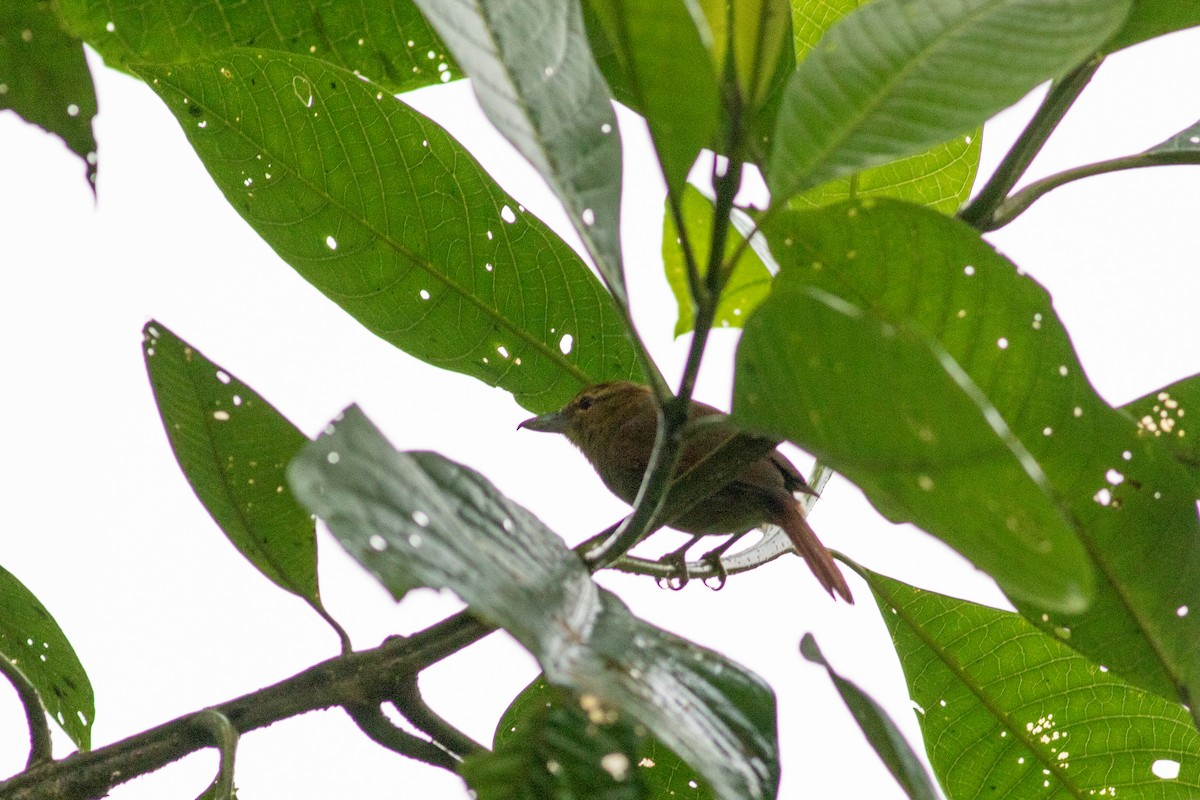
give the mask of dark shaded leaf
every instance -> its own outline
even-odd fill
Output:
[[[1016,438],[1049,488],[1047,499],[1065,512],[1079,538],[1075,545],[1056,544],[1051,558],[1013,559],[1008,571],[1052,569],[1070,575],[1082,547],[1097,583],[1091,606],[1081,613],[1064,613],[1028,594],[1016,604],[1033,623],[1129,681],[1172,698],[1194,697],[1200,682],[1200,625],[1188,609],[1200,609],[1200,537],[1193,477],[1162,444],[1100,398],[1091,387],[1044,289],[999,255],[969,226],[913,206],[884,201],[807,213],[788,212],[767,232],[783,270],[770,297],[747,326],[740,362],[755,355],[762,373],[784,381],[783,395],[748,380],[740,365],[734,410],[739,414],[750,390],[778,408],[780,426],[806,437],[811,427],[830,440],[810,440],[818,454],[835,443],[860,462],[853,469],[896,467],[898,479],[919,480],[927,465],[903,455],[925,453],[923,426],[913,424],[934,408],[933,385],[910,384],[897,367],[862,357],[870,351],[791,311],[786,337],[756,324],[777,298],[832,296],[853,316],[895,329],[897,341],[914,337],[933,344],[983,395],[996,416]],[[984,496],[942,510],[963,515],[954,534],[1026,516],[1031,510],[1005,481],[993,478],[970,487]],[[881,426],[897,439],[878,461],[865,449],[866,431]],[[794,379],[817,370],[835,391],[804,389],[803,400],[789,394]],[[876,406],[844,387],[869,361],[877,367],[862,390],[879,398]],[[939,442],[941,426],[957,424],[942,419],[929,427]],[[828,366],[820,369],[807,366],[814,357]],[[934,477],[931,493],[944,491]],[[1017,597],[1006,578],[1000,584]]]
[[[314,520],[296,501],[286,484],[285,467],[308,440],[296,427],[250,387],[208,359],[156,320],[143,329],[145,362],[163,424],[179,465],[196,495],[234,546],[266,577],[285,590],[302,598],[332,625],[345,642],[345,633],[328,615],[319,597]]]
[[[471,755],[459,770],[480,800],[514,800],[518,798],[595,798],[599,800],[638,800],[649,796],[636,760],[639,738],[635,732],[635,724],[616,714],[610,716],[598,707],[589,708],[569,691],[548,686],[543,683],[537,693],[539,702],[523,704],[523,714],[505,713],[508,735],[496,742],[495,751]]]
[[[85,59],[81,42],[63,31],[50,5],[42,0],[6,0],[0,6],[0,110],[11,109],[28,121],[60,137],[83,162],[89,187],[95,192],[97,155],[92,123],[98,109],[91,75]]]
[[[931,764],[949,798],[1048,798],[1053,797],[1192,798],[1200,788],[1200,737],[1183,707],[1130,685],[1071,650],[1053,636],[1041,632],[1021,616],[914,588],[860,568],[859,572],[870,585],[893,640],[917,710]]]
[[[316,59],[240,50],[216,60],[140,70],[179,119],[189,139],[228,200],[285,261],[372,331],[414,356],[509,390],[524,407],[539,413],[560,407],[584,385],[641,374],[614,302],[574,251],[502,191],[469,154],[435,123],[366,82]]]
[[[700,772],[721,798],[774,798],[778,779],[774,696],[757,677],[725,658],[640,621],[615,596],[595,584],[577,556],[528,511],[504,497],[479,474],[433,453],[395,452],[357,408],[351,407],[332,427],[332,432],[305,448],[289,467],[289,479],[298,497],[325,522],[349,552],[399,598],[418,585],[452,589],[481,618],[506,629],[538,659],[550,683],[571,688],[600,713],[638,722]]]
[[[768,184],[776,204],[827,181],[920,152],[964,134],[1044,81],[1060,76],[1090,56],[1124,22],[1131,0],[876,0],[842,17],[800,63],[787,88],[777,122],[778,132],[767,168]]]
[[[40,601],[12,574],[0,567],[0,655],[11,663],[37,692],[45,709],[57,722],[82,752],[91,748],[91,730],[95,715],[93,690],[86,672],[61,628]]]
[[[579,3],[548,0],[498,0],[486,3],[475,0],[415,0],[469,73],[481,106],[494,125],[525,156],[554,189],[614,295],[626,302],[620,242],[621,147],[607,84],[591,56]]]
[[[808,660],[825,668],[840,695],[871,745],[911,800],[935,800],[939,797],[932,780],[898,728],[883,708],[857,685],[841,676],[825,659],[811,634],[805,634],[800,645],[801,654]]]
[[[548,684],[540,675],[515,698],[498,723],[495,736],[496,757],[511,771],[497,775],[515,786],[532,784],[534,789],[527,796],[539,798],[557,796],[537,791],[546,780],[546,773],[556,777],[563,769],[593,769],[613,750],[605,750],[589,729],[597,723],[608,727],[625,726],[618,736],[629,745],[621,753],[631,763],[629,784],[637,784],[643,792],[638,796],[659,800],[674,798],[705,800],[714,796],[696,772],[640,726],[608,721],[593,706],[591,715],[585,710],[580,697]],[[545,719],[552,715],[569,718],[572,724],[553,740],[544,734]],[[483,789],[467,769],[475,770],[470,758],[463,771],[471,785],[484,797]],[[622,758],[609,758],[610,765],[621,766]],[[504,790],[500,780],[493,780],[495,790]],[[481,756],[479,761],[492,761],[492,756]],[[585,792],[573,796],[591,797]]]
[[[366,77],[392,94],[462,78],[462,73],[411,0],[315,0],[303,3],[275,0],[235,3],[224,0],[58,0],[58,4],[68,25],[103,56],[108,64],[127,68],[142,64],[173,64],[208,58],[235,47],[258,48],[314,57]]]
[[[1126,21],[1117,33],[1103,47],[1104,53],[1110,53],[1168,33],[1200,25],[1200,5],[1193,3],[1174,0],[1134,0],[1132,8]]]

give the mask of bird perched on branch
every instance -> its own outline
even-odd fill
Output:
[[[806,520],[794,493],[813,493],[796,467],[775,449],[742,469],[736,478],[671,521],[670,526],[693,535],[693,539],[673,555],[683,562],[686,551],[701,535],[733,534],[733,538],[705,556],[715,559],[741,536],[766,522],[783,528],[798,554],[803,556],[821,585],[832,595],[854,602],[843,575]],[[584,389],[560,410],[526,420],[517,427],[563,434],[583,452],[607,487],[626,503],[634,503],[652,452],[658,427],[658,407],[648,387],[623,381],[597,384]],[[681,475],[730,438],[730,427],[706,422],[727,419],[727,415],[704,403],[691,401],[688,421],[704,420],[687,432],[674,474]]]

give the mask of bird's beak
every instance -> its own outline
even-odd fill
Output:
[[[524,428],[535,431],[557,433],[563,433],[567,430],[568,420],[561,410],[526,419],[518,425],[518,430]]]

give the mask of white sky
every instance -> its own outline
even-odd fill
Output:
[[[303,602],[275,588],[237,555],[190,492],[170,453],[143,370],[140,327],[153,316],[255,388],[311,436],[345,405],[357,401],[399,448],[430,448],[479,469],[573,544],[617,519],[624,510],[562,438],[514,430],[526,414],[503,392],[428,366],[376,339],[283,264],[222,199],[165,107],[144,85],[104,68],[97,72],[100,178],[95,206],[78,164],[58,140],[0,113],[0,259],[6,283],[0,295],[0,361],[7,389],[0,398],[9,443],[0,473],[6,533],[0,541],[0,562],[30,587],[58,619],[88,670],[98,697],[94,745],[105,745],[179,715],[271,684],[337,653],[337,640]],[[1060,189],[991,240],[1051,291],[1089,376],[1105,399],[1118,404],[1200,370],[1199,180],[1192,166],[1107,175]],[[821,670],[798,657],[799,637],[811,630],[833,664],[875,695],[917,742],[917,725],[895,657],[866,587],[851,576],[858,606],[834,606],[796,559],[783,558],[714,592],[696,584],[677,594],[660,590],[648,579],[601,575],[641,616],[749,665],[773,685],[779,697],[784,796],[899,797],[899,790],[861,738]],[[290,720],[242,739],[236,781],[246,798],[466,797],[459,779],[383,750],[365,739],[340,710]],[[1072,165],[1143,150],[1200,118],[1193,77],[1200,71],[1200,34],[1190,31],[1111,57],[1029,175],[1032,179]],[[966,563],[923,533],[883,522],[853,487],[835,479],[811,518],[826,543],[886,574],[971,599],[1001,603],[998,592]],[[659,264],[661,190],[637,123],[623,115],[626,150],[625,245],[630,284],[641,330],[670,377],[679,375],[687,344],[670,340],[675,314]],[[485,745],[503,708],[536,671],[529,657],[499,635],[426,673],[422,683],[434,705]],[[398,606],[321,531],[322,587],[327,605],[362,649],[437,621],[456,607],[452,598],[421,591]],[[545,187],[484,122],[465,83],[406,97],[457,135],[517,199],[561,233],[570,229]],[[211,750],[112,792],[117,800],[196,796],[212,777],[216,759]],[[19,771],[28,752],[23,716],[11,690],[0,689],[0,775]],[[727,408],[734,335],[717,333],[699,391],[700,398]],[[1028,101],[995,121],[984,136],[985,171],[1033,110]],[[71,750],[60,735],[57,755]]]

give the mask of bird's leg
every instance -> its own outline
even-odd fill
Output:
[[[720,558],[749,531],[741,533],[733,535],[726,541],[704,554],[700,560],[710,565],[716,574],[716,585],[709,586],[707,578],[702,582],[716,592],[723,588],[727,580],[728,574]]]
[[[659,559],[659,563],[672,568],[672,572],[665,577],[656,579],[657,584],[662,588],[665,579],[667,588],[676,591],[683,589],[690,580],[687,565],[687,552],[702,536],[694,534],[684,545],[676,550],[664,555]]]

